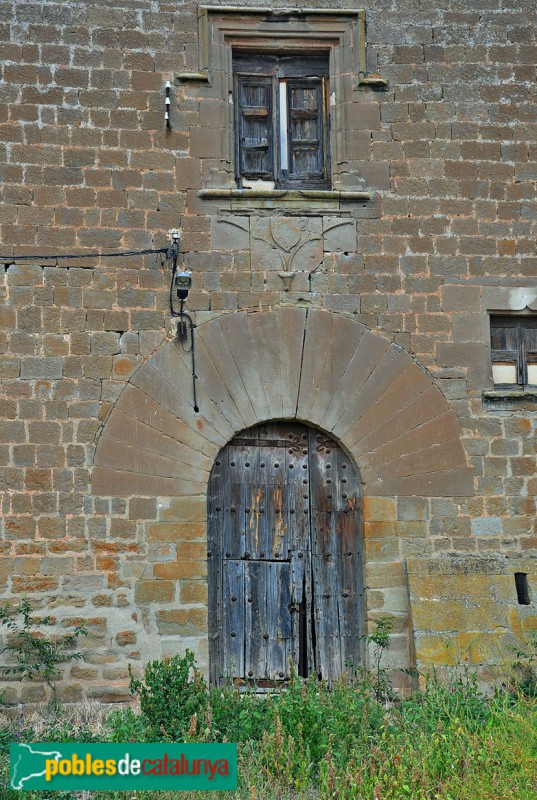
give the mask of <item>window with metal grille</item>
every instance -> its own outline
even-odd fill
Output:
[[[274,188],[329,188],[328,85],[328,52],[304,56],[292,55],[257,55],[233,52],[236,147],[236,176],[240,186],[246,187],[267,184]]]
[[[537,317],[523,316],[490,316],[492,370],[495,387],[503,388],[522,387],[537,388]]]

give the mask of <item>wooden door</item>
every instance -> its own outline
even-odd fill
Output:
[[[350,666],[360,664],[360,636],[363,626],[363,601],[358,477],[350,461],[338,445],[323,434],[298,423],[280,422],[254,427],[237,436],[220,452],[210,476],[208,506],[209,622],[211,681],[216,684],[222,677],[269,686],[288,679],[292,661],[302,676],[315,672],[332,682]]]

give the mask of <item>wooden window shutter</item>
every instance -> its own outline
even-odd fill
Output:
[[[511,385],[523,383],[522,366],[520,359],[519,329],[516,320],[507,318],[497,317],[491,319],[491,354],[494,384],[499,385]]]
[[[273,161],[273,111],[272,82],[270,77],[256,76],[237,76],[236,95],[238,99],[237,119],[238,141],[237,165],[239,165],[238,176],[254,179],[274,180]]]
[[[537,386],[537,328],[534,321],[533,324],[522,323],[522,334],[521,338],[522,352],[522,358],[525,370],[524,383],[533,386]]]
[[[293,181],[327,181],[327,147],[324,79],[312,78],[288,79],[287,84],[288,118],[289,140],[288,147],[289,159],[288,180]]]

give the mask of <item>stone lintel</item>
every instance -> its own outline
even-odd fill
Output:
[[[237,6],[201,6],[200,11],[207,13],[224,14],[226,13],[243,15],[247,14],[277,17],[284,16],[307,16],[311,15],[316,16],[336,16],[358,18],[365,18],[365,11],[352,9],[314,8],[309,7],[305,8],[292,7],[286,8],[268,8]]]

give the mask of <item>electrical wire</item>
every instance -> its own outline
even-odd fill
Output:
[[[194,324],[189,314],[184,311],[184,302],[181,298],[180,311],[176,311],[174,307],[173,296],[174,279],[177,271],[177,265],[179,253],[179,247],[178,242],[174,240],[172,247],[124,251],[117,253],[93,253],[46,255],[0,255],[0,263],[4,263],[4,267],[8,267],[22,261],[44,261],[75,260],[93,258],[111,258],[159,254],[164,257],[162,261],[172,258],[172,273],[170,287],[170,312],[173,317],[179,318],[178,326],[178,337],[184,351],[192,353],[192,371],[194,410],[197,414],[199,410],[197,403],[196,386],[194,335]],[[190,331],[190,347],[185,347],[185,336],[179,328],[186,323],[182,321],[187,320]]]
[[[193,408],[196,413],[200,412],[197,402],[196,382],[197,378],[195,368],[195,350],[194,327],[193,321],[190,315],[184,311],[184,298],[180,298],[180,310],[176,311],[173,298],[174,282],[177,271],[177,266],[179,254],[179,244],[175,239],[172,245],[168,252],[168,257],[172,259],[172,271],[170,284],[169,297],[170,312],[171,316],[178,319],[177,328],[177,337],[181,344],[183,351],[192,355],[192,373],[193,395]],[[190,346],[185,346],[188,335],[183,327],[187,325],[184,321],[186,319],[190,330]]]
[[[141,250],[125,251],[117,253],[93,253],[73,254],[45,255],[4,255],[0,255],[0,262],[10,265],[14,264],[18,261],[24,261],[28,260],[33,261],[77,259],[98,258],[102,257],[107,258],[123,257],[154,254],[169,254],[169,248],[160,248],[158,249],[145,249]]]

